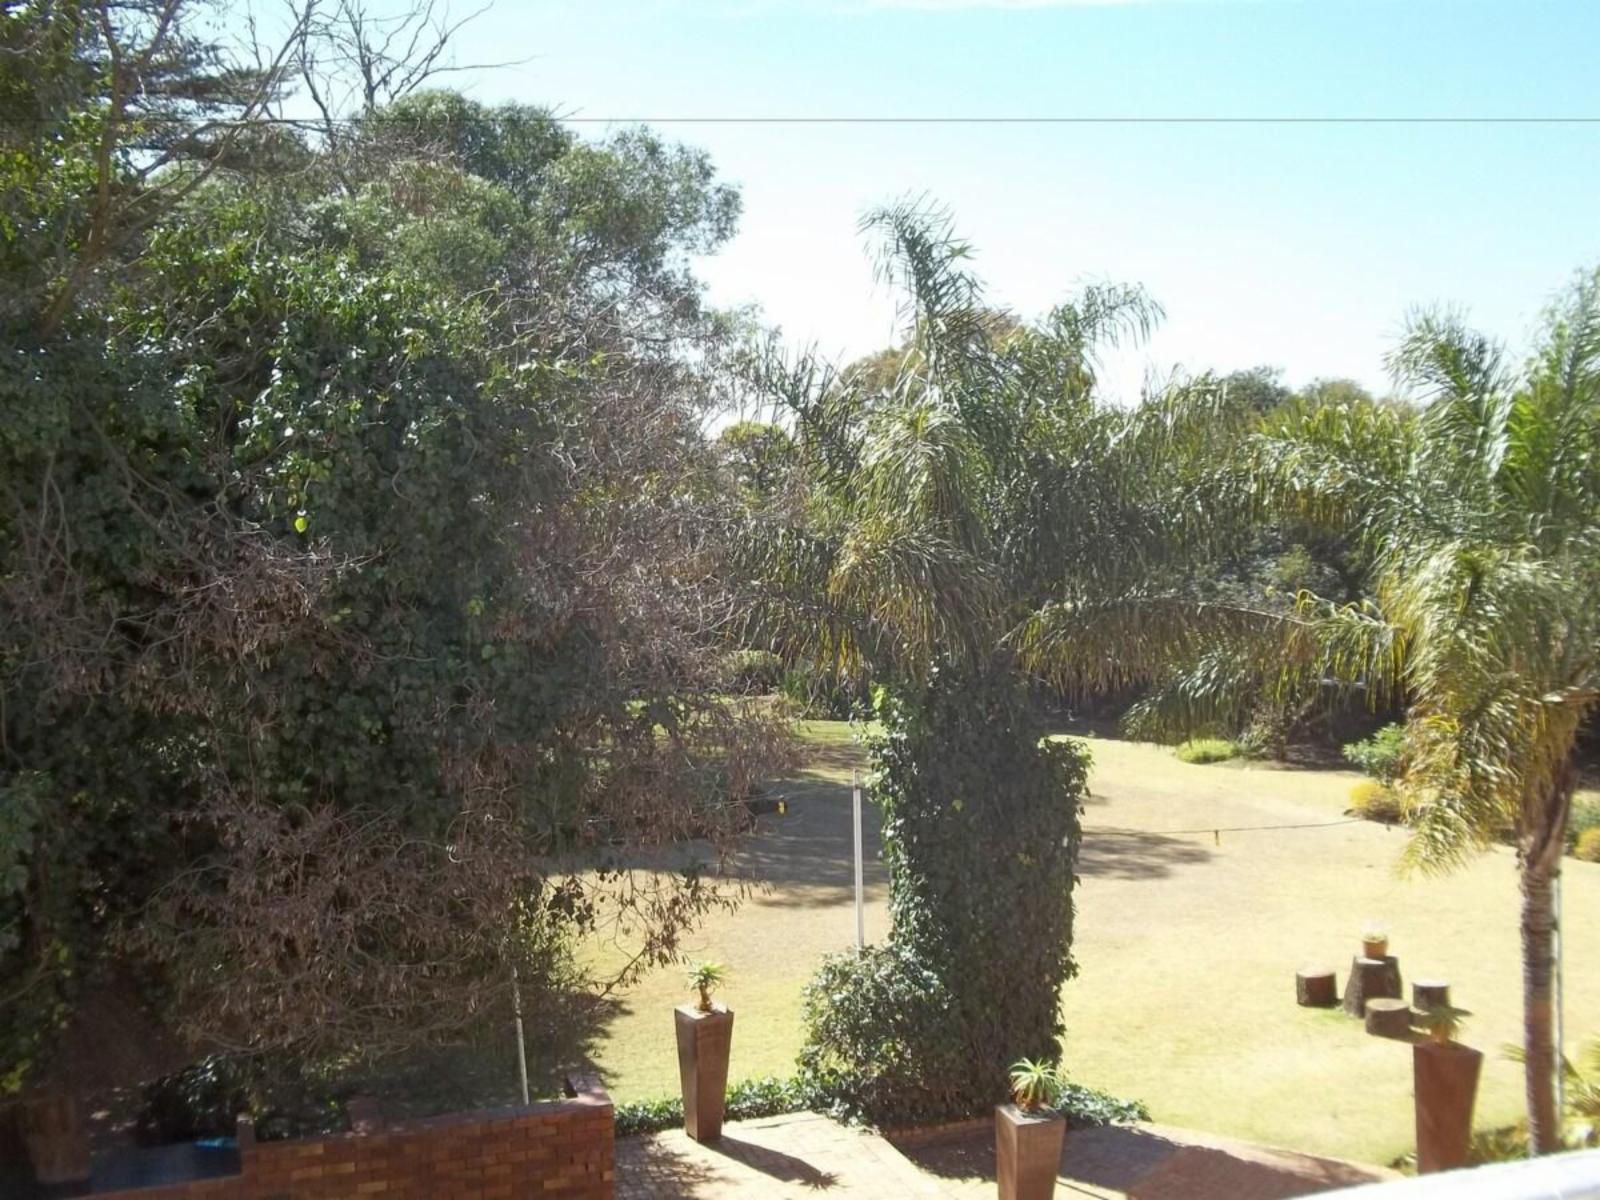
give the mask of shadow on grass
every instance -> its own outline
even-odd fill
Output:
[[[1175,868],[1202,865],[1212,860],[1213,853],[1196,838],[1126,830],[1094,829],[1085,833],[1079,855],[1078,874],[1083,877],[1140,880],[1165,878],[1172,875]]]
[[[735,869],[756,885],[771,885],[774,890],[758,892],[752,902],[773,907],[807,907],[848,902],[854,891],[854,856],[851,794],[847,787],[806,782],[775,786],[771,793],[787,801],[787,813],[759,816],[753,835],[742,844],[734,858]],[[880,815],[877,806],[868,801],[863,805],[863,843],[864,877],[869,894],[887,885],[881,860]]]
[[[348,1071],[337,1081],[341,1089],[377,1096],[385,1119],[400,1120],[521,1103],[515,1030],[508,1013],[505,1020],[476,1029],[472,1036],[450,1043],[422,1048]],[[558,1098],[563,1078],[574,1073],[601,1075],[595,1056],[610,1024],[629,1013],[628,1004],[612,996],[572,995],[531,1003],[525,1017],[525,1037],[530,1094],[533,1100]]]
[[[808,769],[825,772],[848,772],[853,769],[865,770],[868,764],[868,757],[864,747],[853,742],[812,740],[802,737],[801,755]]]

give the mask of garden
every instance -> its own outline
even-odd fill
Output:
[[[1092,759],[1079,870],[1079,976],[1063,986],[1064,1062],[1073,1081],[1143,1104],[1157,1121],[1363,1162],[1389,1164],[1411,1148],[1411,1061],[1405,1047],[1368,1036],[1343,1012],[1296,1007],[1293,974],[1308,960],[1339,970],[1339,985],[1366,922],[1382,920],[1409,976],[1447,976],[1457,1003],[1473,1011],[1460,1036],[1487,1051],[1476,1122],[1482,1130],[1512,1125],[1524,1111],[1521,1068],[1500,1050],[1522,1036],[1514,868],[1509,850],[1494,850],[1459,873],[1418,880],[1396,874],[1404,831],[1346,815],[1363,777],[1349,764],[1315,770],[1239,760],[1203,767],[1180,763],[1170,747],[1099,736],[1088,739]],[[767,882],[735,913],[716,917],[687,944],[688,954],[725,961],[730,975],[722,996],[739,1015],[731,1078],[792,1077],[804,1037],[799,1000],[822,955],[850,948],[854,938],[849,786],[852,768],[864,762],[845,721],[814,721],[801,726],[810,756],[807,769],[782,785],[789,813],[762,818],[739,865]],[[677,1062],[663,1014],[688,994],[678,972],[661,972],[626,993],[592,1047],[619,1103],[677,1093]],[[1600,941],[1591,921],[1569,926],[1566,962],[1568,1055],[1600,1030]],[[867,937],[876,942],[887,932],[886,882],[868,821]],[[1600,869],[1569,858],[1564,874],[1568,912],[1581,915],[1600,903]],[[1259,826],[1266,830],[1213,834],[1213,829]]]
[[[1600,1028],[1600,804],[1584,782],[1600,755],[1600,271],[1573,278],[1515,352],[1445,310],[1413,312],[1389,352],[1392,395],[1333,379],[1287,388],[1272,369],[1170,374],[1124,405],[1105,393],[1103,354],[1146,344],[1165,314],[1142,285],[1093,282],[1030,316],[992,298],[953,213],[924,198],[871,207],[860,222],[881,283],[900,304],[891,344],[846,364],[789,345],[754,314],[714,309],[695,269],[735,234],[741,199],[704,152],[642,127],[581,131],[551,108],[478,102],[432,79],[451,33],[422,5],[379,38],[359,3],[295,8],[276,51],[212,41],[233,11],[219,0],[6,6],[0,246],[0,1124],[0,1167],[80,1187],[97,1144],[206,1156],[292,1174],[295,1138],[345,1138],[343,1171],[378,1170],[380,1106],[451,1172],[450,1121],[500,1133],[569,1126],[585,1166],[572,1194],[606,1194],[613,1134],[675,1127],[715,1142],[724,1121],[804,1108],[885,1131],[994,1120],[1002,1181],[1074,1128],[1144,1118],[1378,1164],[1416,1152],[1419,1171],[1594,1144],[1600,1081],[1566,1063]],[[859,942],[852,787],[866,787]],[[1432,1103],[1446,1058],[1465,1071]],[[286,119],[292,94],[321,115]]]

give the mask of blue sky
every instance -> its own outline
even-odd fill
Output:
[[[1442,302],[1466,308],[1477,325],[1521,347],[1544,302],[1581,266],[1600,264],[1600,125],[664,125],[673,136],[706,148],[745,197],[739,237],[701,269],[717,303],[754,303],[791,338],[845,358],[886,345],[893,333],[894,299],[877,290],[856,224],[863,211],[909,193],[926,194],[952,208],[996,302],[1035,316],[1087,280],[1142,281],[1168,310],[1163,329],[1146,349],[1108,364],[1112,390],[1129,396],[1146,371],[1280,365],[1291,383],[1337,374],[1386,390],[1383,358],[1411,306]],[[519,66],[450,78],[478,98],[546,103],[583,118],[826,116],[1600,117],[1600,2],[1591,0],[846,0],[503,0],[461,34],[459,61],[530,57]]]

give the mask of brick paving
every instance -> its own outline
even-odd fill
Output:
[[[813,1113],[726,1124],[718,1142],[701,1146],[679,1131],[617,1141],[616,1153],[617,1200],[730,1200],[737,1197],[809,1198],[924,1197],[937,1199],[953,1195],[938,1178],[920,1171],[886,1141],[870,1131],[844,1126]]]
[[[1280,1200],[1397,1177],[1393,1172],[1370,1166],[1281,1150],[1165,1126],[1145,1125],[1070,1131],[1064,1145],[1056,1195],[1114,1200]],[[994,1195],[993,1135],[985,1125],[919,1146],[908,1146],[904,1154],[923,1171],[944,1180],[948,1197],[970,1200]]]
[[[679,1131],[617,1141],[616,1171],[618,1200],[732,1200],[737,1197],[908,1197],[938,1200],[988,1200],[995,1195],[992,1130],[982,1122],[900,1149],[873,1132],[847,1127],[813,1113],[728,1124],[719,1144],[701,1146]],[[1057,1195],[1072,1200],[1280,1200],[1392,1177],[1394,1173],[1363,1165],[1268,1148],[1156,1125],[1070,1132],[1063,1153]]]

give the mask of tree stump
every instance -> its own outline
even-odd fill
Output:
[[[1381,959],[1371,959],[1360,957],[1353,959],[1350,974],[1346,985],[1343,1006],[1346,1013],[1358,1017],[1365,1015],[1367,1001],[1376,998],[1400,999],[1402,995],[1402,982],[1397,958],[1391,955]]]
[[[1419,1012],[1425,1014],[1434,1007],[1448,1007],[1450,1003],[1450,987],[1448,981],[1438,980],[1417,980],[1413,982],[1412,995],[1412,1005]]]
[[[1297,1003],[1304,1007],[1333,1007],[1337,1002],[1335,971],[1314,967],[1306,967],[1296,973],[1296,987]]]
[[[1380,997],[1368,999],[1366,1003],[1365,1016],[1366,1030],[1371,1035],[1400,1039],[1408,1039],[1411,1032],[1411,1010],[1409,1004],[1401,999]]]

